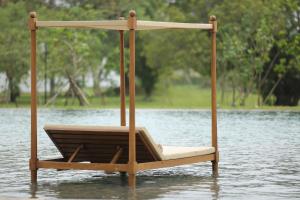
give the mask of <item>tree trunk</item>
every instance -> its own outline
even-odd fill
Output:
[[[50,95],[52,98],[55,94],[55,79],[53,73],[50,78]]]
[[[93,72],[93,90],[94,94],[96,97],[100,97],[101,99],[101,104],[104,105],[106,104],[105,100],[105,96],[102,91],[100,85],[100,80],[104,71],[104,65],[106,64],[106,60],[108,59],[103,59],[102,64],[101,62],[100,68],[98,72]]]
[[[284,76],[279,76],[278,80],[276,82],[269,92],[268,94],[263,101],[263,105],[264,105],[270,96],[271,96],[278,85],[283,77]]]
[[[94,76],[93,79],[93,90],[94,96],[98,97],[102,95],[101,94],[100,82],[99,78],[98,78]]]
[[[81,87],[84,87],[82,88],[86,87],[86,84],[85,75],[83,74],[82,76]]]
[[[17,99],[20,95],[20,90],[18,85],[14,78],[7,73],[6,74],[8,82],[9,98],[10,99],[8,99],[10,103],[17,103]]]
[[[84,106],[89,104],[89,103],[85,95],[80,88],[76,82],[73,76],[71,76],[68,72],[67,75],[69,81],[70,87],[74,95],[75,95],[79,102],[80,106]]]
[[[245,106],[246,104],[246,100],[248,97],[250,93],[249,89],[246,87],[242,88],[242,90],[243,90],[240,101],[240,106]]]
[[[94,94],[96,97],[100,97],[101,101],[101,104],[104,105],[106,104],[105,99],[104,93],[103,95],[100,85],[100,81],[99,78],[94,77],[93,82],[93,90]]]
[[[257,106],[260,107],[261,105],[261,74],[260,72],[258,79],[257,95]]]
[[[223,72],[221,76],[220,82],[221,96],[221,103],[220,101],[221,105],[224,105],[225,93],[225,73]]]
[[[236,106],[236,86],[233,80],[232,82],[232,101],[231,106],[234,107]]]

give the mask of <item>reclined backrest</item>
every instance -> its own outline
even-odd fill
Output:
[[[82,147],[73,161],[74,162],[82,162],[86,161],[94,163],[109,163],[119,148],[122,148],[122,153],[117,163],[128,163],[128,145],[129,127],[115,127],[93,126],[62,125],[47,125],[43,128],[60,152],[65,160],[68,160],[76,149],[82,144]],[[162,160],[162,155],[161,151],[150,136],[145,128],[136,127],[136,158],[138,163],[148,162]]]

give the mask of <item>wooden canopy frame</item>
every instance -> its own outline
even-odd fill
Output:
[[[142,170],[169,167],[207,161],[211,161],[214,174],[218,174],[218,165],[219,157],[217,137],[217,116],[216,93],[216,42],[217,22],[215,16],[211,16],[208,24],[190,23],[158,22],[137,20],[135,11],[131,10],[128,19],[120,18],[119,20],[101,21],[38,21],[35,11],[30,13],[29,22],[29,27],[31,34],[31,157],[29,163],[31,174],[31,183],[37,183],[37,169],[42,168],[67,169],[92,170],[104,170],[110,172],[114,171],[127,172],[129,176],[128,180],[130,186],[134,186],[136,181],[136,172]],[[124,50],[124,31],[129,31],[129,45],[130,53],[129,76],[129,97],[130,101],[129,110],[129,152],[127,164],[116,164],[115,162],[107,163],[78,163],[72,161],[82,146],[79,146],[67,162],[58,162],[54,160],[39,160],[37,154],[37,80],[36,57],[36,32],[39,27],[89,28],[92,29],[98,29],[117,30],[120,34],[120,122],[121,127],[126,125],[125,90]],[[212,114],[211,133],[211,143],[215,150],[213,154],[168,160],[142,163],[136,163],[136,140],[135,109],[135,32],[139,30],[154,30],[156,29],[200,29],[209,30],[211,33],[211,107]],[[118,153],[113,158],[114,161],[118,157]]]

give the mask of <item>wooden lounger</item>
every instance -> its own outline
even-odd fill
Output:
[[[114,127],[92,126],[57,125],[47,125],[43,128],[56,146],[62,155],[64,161],[73,162],[109,163],[128,163],[128,141],[129,131],[128,127]],[[160,146],[156,144],[148,132],[145,128],[137,127],[136,130],[136,155],[137,163],[143,163],[148,162],[168,160],[202,155],[213,154],[215,151],[214,147],[184,147],[164,146]]]
[[[31,38],[31,142],[29,166],[31,173],[31,183],[37,184],[37,171],[42,168],[57,169],[98,170],[127,172],[129,186],[135,186],[136,180],[136,173],[142,170],[162,168],[208,161],[212,161],[212,170],[214,175],[218,175],[218,167],[219,157],[217,133],[217,91],[216,87],[217,83],[216,35],[217,31],[217,21],[215,16],[210,16],[208,24],[192,24],[159,22],[139,21],[134,10],[130,10],[127,20],[122,19],[118,20],[102,21],[39,21],[35,12],[31,12],[29,16],[29,26]],[[37,110],[38,95],[37,88],[37,33],[38,27],[92,28],[117,30],[119,32],[120,52],[120,127],[77,126],[51,125],[45,126],[46,131],[61,153],[63,157],[58,159],[46,160],[40,160],[38,157],[38,134],[37,123],[38,119]],[[135,122],[135,38],[136,31],[148,29],[171,29],[175,30],[179,28],[186,29],[195,28],[209,30],[211,34],[211,147],[172,147],[164,146],[161,148],[153,141],[145,128],[137,128]],[[129,113],[128,124],[126,119],[125,54],[125,31],[128,31],[129,61],[129,69],[128,73],[129,83]]]

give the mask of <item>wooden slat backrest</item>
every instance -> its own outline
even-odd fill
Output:
[[[113,127],[91,126],[56,125],[46,125],[44,129],[64,158],[67,159],[71,156],[78,146],[83,145],[83,147],[73,161],[78,162],[88,161],[96,163],[109,163],[119,147],[123,148],[123,151],[118,163],[128,163],[128,137],[129,131],[128,127]],[[136,131],[137,136],[136,139],[136,155],[138,163],[161,160],[160,154],[155,146],[156,145],[148,134],[145,133],[146,129],[142,128],[137,128]]]

